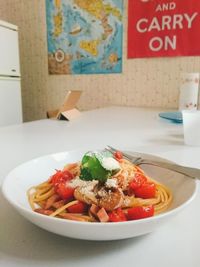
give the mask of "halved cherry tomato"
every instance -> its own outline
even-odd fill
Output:
[[[134,189],[134,193],[136,197],[143,198],[143,199],[154,198],[156,193],[156,185],[153,183],[148,182],[143,184],[141,185],[143,186]]]
[[[67,170],[61,171],[62,170],[57,170],[55,174],[52,176],[51,177],[50,182],[52,182],[54,186],[56,186],[61,183],[68,181],[74,178],[73,174]]]
[[[74,190],[75,189],[69,186],[69,181],[74,178],[73,174],[68,171],[69,170],[65,170],[63,171],[59,170],[51,177],[50,182],[52,182],[53,185],[56,193],[63,199],[69,199],[73,197]]]
[[[63,199],[64,199],[64,200],[73,198],[74,192],[75,189],[69,186],[67,182],[63,183],[61,183],[56,186],[55,190],[58,195]]]
[[[142,219],[146,218],[151,217],[154,215],[154,208],[151,204],[150,206],[138,206],[128,209],[127,214],[128,221],[129,220],[135,220]]]
[[[113,212],[108,213],[110,223],[111,222],[118,222],[127,221],[127,220],[126,216],[121,208],[118,208],[112,211]]]
[[[84,203],[80,201],[78,201],[78,203],[71,206],[67,208],[68,212],[73,213],[84,213],[87,209],[87,205]]]
[[[143,184],[147,182],[147,178],[141,173],[136,173],[133,179],[130,183],[129,185],[130,189],[134,190],[133,191],[137,188],[141,187]]]
[[[121,151],[116,151],[114,154],[114,158],[117,160],[119,160],[123,159],[123,155]]]

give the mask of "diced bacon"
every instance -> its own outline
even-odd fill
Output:
[[[39,209],[35,209],[34,211],[41,214],[45,215],[49,215],[53,213],[53,211],[48,209],[44,209],[38,208]]]
[[[101,208],[97,213],[98,219],[99,217],[100,222],[108,222],[109,221],[109,217],[105,209],[103,208]]]
[[[58,200],[60,201],[54,202],[52,206],[57,209],[63,206],[64,204],[65,206],[66,201],[62,200]]]
[[[90,208],[90,213],[91,211],[92,215],[97,216],[98,210],[99,212],[99,207],[97,205],[93,204],[92,204]]]
[[[51,196],[47,201],[44,208],[47,209],[48,209],[53,206],[54,203],[60,199],[60,196],[56,194],[55,194]]]

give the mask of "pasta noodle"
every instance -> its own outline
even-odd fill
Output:
[[[46,181],[38,185],[31,187],[27,192],[28,200],[32,209],[32,210],[51,217],[55,217],[72,220],[91,222],[108,222],[112,212],[119,209],[126,215],[129,209],[136,207],[153,207],[155,215],[165,211],[170,205],[172,201],[172,194],[169,188],[164,185],[159,183],[147,176],[141,168],[122,158],[119,160],[120,170],[114,174],[103,184],[95,180],[91,181],[82,181],[79,176],[81,171],[81,163],[74,163],[66,165],[62,171],[58,171],[63,184],[62,172],[69,173],[73,177],[66,182],[73,192],[72,197],[68,197],[64,198],[60,193],[57,186],[53,181],[55,174]],[[145,185],[152,186],[155,190],[155,194],[151,198],[145,197],[137,196],[136,192],[130,190],[130,186],[135,177],[145,179]]]

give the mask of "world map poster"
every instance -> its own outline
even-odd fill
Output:
[[[122,72],[122,61],[123,17],[123,0],[46,0],[47,42],[48,40],[48,58],[49,74],[99,74],[118,73]]]

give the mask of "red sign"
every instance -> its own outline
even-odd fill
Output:
[[[128,23],[128,58],[160,57],[171,56],[193,56],[200,55],[200,0],[176,0],[172,1],[168,0],[129,0]]]

